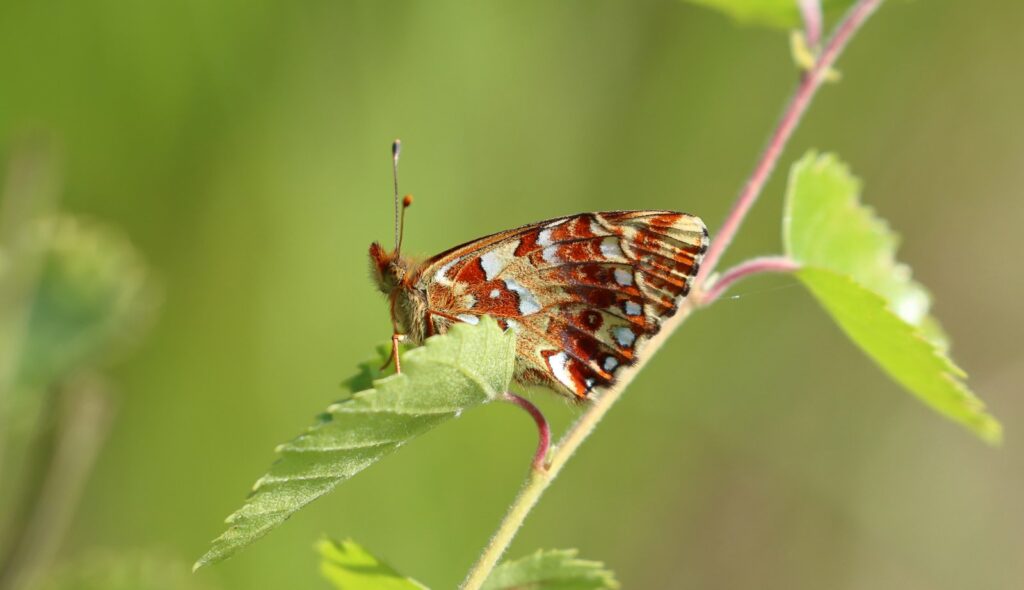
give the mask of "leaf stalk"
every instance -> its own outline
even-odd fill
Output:
[[[693,295],[698,301],[698,306],[707,306],[716,300],[735,283],[754,274],[769,273],[783,273],[794,272],[800,268],[800,264],[785,256],[770,256],[754,258],[733,267],[718,276],[713,276],[708,280],[709,286]]]

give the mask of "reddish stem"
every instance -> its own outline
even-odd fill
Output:
[[[822,29],[822,9],[820,0],[797,0],[798,7],[800,11],[802,19],[804,23],[806,39],[809,47],[814,48],[817,46],[820,40]]]
[[[772,272],[777,273],[792,272],[797,270],[801,267],[797,262],[782,256],[777,257],[761,257],[752,259],[738,265],[726,271],[712,283],[708,289],[700,294],[700,300],[696,303],[702,306],[712,303],[736,282],[753,274]]]
[[[551,437],[549,425],[541,411],[531,402],[524,398],[510,392],[505,392],[502,397],[503,400],[511,403],[525,410],[532,417],[536,424],[538,431],[538,446],[532,462],[532,467],[535,471],[542,472],[546,471],[545,463],[550,445]]]
[[[851,37],[861,25],[878,7],[882,0],[862,0],[851,9],[839,24],[811,70],[805,73],[801,82],[788,104],[757,165],[718,233],[712,241],[696,281],[697,285],[702,285],[715,268],[722,255],[731,243],[747,214],[757,199],[776,165],[783,150],[813,97],[831,68]]]

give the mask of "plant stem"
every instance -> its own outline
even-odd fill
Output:
[[[111,400],[103,380],[96,375],[84,375],[59,388],[57,399],[60,411],[57,429],[53,434],[53,448],[44,477],[25,510],[27,519],[14,542],[10,553],[0,565],[0,590],[29,590],[37,587],[49,569],[51,562],[66,534],[93,466],[107,434],[113,411]]]
[[[788,141],[826,75],[852,36],[878,7],[882,0],[859,0],[846,14],[811,70],[806,73],[784,111],[783,115],[764,152],[708,252],[694,285],[694,293],[680,305],[676,315],[663,322],[661,330],[647,344],[635,364],[622,369],[615,384],[597,398],[563,436],[555,447],[547,471],[532,469],[528,478],[493,536],[461,586],[462,590],[478,590],[513,540],[529,513],[569,459],[619,398],[634,378],[701,301],[701,287],[734,237],[744,218],[760,194]],[[739,276],[751,274],[749,269]]]
[[[555,446],[546,470],[531,469],[530,474],[495,533],[462,584],[462,590],[478,590],[504,553],[527,516],[545,491],[574,453],[623,393],[630,382],[661,346],[665,340],[694,309],[686,299],[675,315],[664,322],[661,331],[648,342],[644,354],[636,364],[622,368],[617,377],[617,384],[603,392],[600,396],[587,406],[586,410]]]
[[[718,233],[712,241],[698,276],[697,284],[701,285],[715,268],[721,256],[731,243],[747,214],[759,196],[777,163],[787,143],[814,96],[848,42],[868,17],[877,9],[882,0],[859,0],[847,13],[836,29],[811,70],[805,73],[798,87],[786,107],[780,120],[754,170]]]
[[[804,24],[804,29],[808,46],[812,48],[816,48],[820,40],[822,29],[822,9],[820,0],[797,0],[797,4]]]
[[[700,292],[698,306],[707,306],[716,300],[736,282],[754,274],[769,272],[782,273],[795,271],[801,267],[798,263],[784,256],[775,256],[771,257],[760,257],[748,260],[724,272],[712,282],[710,286]]]
[[[543,414],[536,406],[526,399],[511,392],[507,392],[501,397],[506,401],[515,405],[523,409],[532,417],[536,424],[538,431],[538,446],[531,464],[534,471],[543,471],[546,469],[545,462],[550,446],[551,439],[550,428]]]

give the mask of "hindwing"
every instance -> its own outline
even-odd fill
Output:
[[[660,329],[662,320],[674,314],[688,291],[709,243],[706,227],[698,217],[671,211],[613,211],[581,214],[544,221],[471,241],[429,259],[418,268],[411,282],[427,295],[427,332],[442,333],[455,321],[474,323],[487,314],[517,333],[516,381],[530,385],[541,385],[578,398],[585,398],[592,389],[613,384],[617,370],[634,362],[640,346]]]

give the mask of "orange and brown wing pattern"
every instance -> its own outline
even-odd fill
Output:
[[[419,272],[417,287],[427,291],[429,329],[442,333],[453,320],[474,323],[483,315],[490,315],[517,332],[518,359],[516,377],[521,383],[545,386],[569,395],[584,399],[592,389],[611,384],[618,369],[633,362],[642,343],[659,330],[663,319],[674,314],[690,287],[708,243],[707,230],[698,217],[672,211],[619,211],[581,214],[546,221],[493,235],[455,248],[426,262]]]

